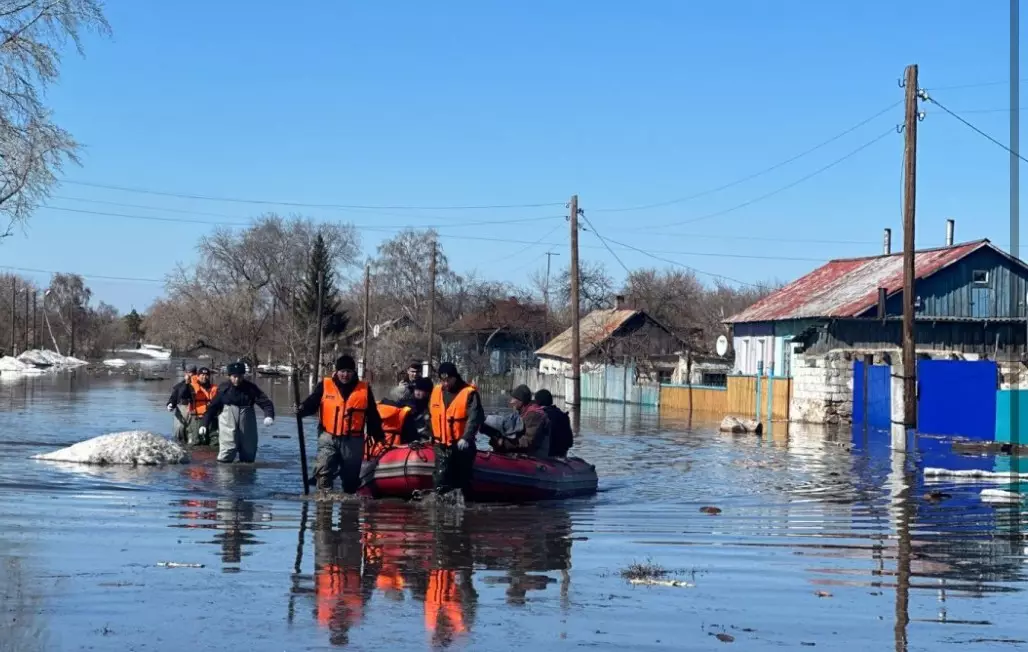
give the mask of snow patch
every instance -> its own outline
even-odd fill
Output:
[[[158,360],[169,360],[172,354],[171,350],[155,345],[145,344],[141,344],[139,348],[131,349],[120,349],[116,351],[119,353],[143,356]]]
[[[1018,492],[999,489],[986,489],[980,492],[980,498],[983,502],[996,503],[1004,503],[1008,504],[1015,503],[1021,503],[1022,497]]]
[[[25,371],[31,366],[16,358],[5,356],[0,358],[0,373],[7,372],[13,372],[17,373]]]
[[[69,356],[64,356],[54,351],[39,349],[22,352],[17,359],[29,365],[48,365],[56,367],[73,367],[85,365],[88,362]]]
[[[184,464],[190,461],[189,453],[177,443],[159,435],[145,431],[125,431],[96,437],[53,452],[34,455],[33,459],[62,462],[103,465],[149,465]]]
[[[117,358],[112,359],[107,359],[102,362],[105,366],[112,367],[123,367],[128,364],[125,360]]]
[[[925,478],[951,478],[970,479],[995,482],[1002,482],[1028,478],[1028,474],[1009,471],[1004,471],[1000,472],[972,469],[953,470],[940,468],[929,467],[924,469],[923,474]]]

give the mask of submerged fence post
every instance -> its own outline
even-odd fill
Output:
[[[755,412],[755,420],[759,423],[761,419],[761,377],[763,373],[763,361],[757,361],[757,372],[755,384],[755,399],[756,403]]]
[[[767,381],[766,385],[767,399],[767,417],[769,425],[773,419],[773,399],[774,381],[773,377],[774,371],[774,365],[773,362],[769,365],[767,372]]]

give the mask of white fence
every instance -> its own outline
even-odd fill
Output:
[[[640,382],[637,378],[635,364],[624,365],[603,365],[581,374],[581,399],[599,401],[658,406],[660,389],[658,383]],[[567,399],[573,395],[572,378],[556,374],[542,374],[536,369],[514,368],[512,372],[512,388],[523,383],[534,391],[547,388],[555,398]]]

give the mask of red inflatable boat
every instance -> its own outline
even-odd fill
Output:
[[[597,492],[598,480],[594,466],[579,458],[539,459],[478,450],[474,467],[470,497],[475,501],[521,502],[591,495]],[[412,445],[390,449],[374,461],[367,463],[361,493],[377,497],[410,498],[416,491],[423,492],[433,490],[434,451],[431,446]]]

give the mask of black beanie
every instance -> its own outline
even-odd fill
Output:
[[[432,381],[428,378],[419,378],[414,381],[414,389],[430,393],[433,391],[434,386]]]
[[[455,365],[451,362],[444,362],[439,365],[438,374],[441,376],[445,375],[450,377],[459,378],[460,376]]]
[[[356,364],[352,356],[344,355],[338,358],[335,363],[335,370],[340,371],[345,370],[356,371]]]
[[[241,376],[245,375],[246,367],[244,363],[240,362],[234,362],[227,365],[227,373],[230,375],[236,375]]]

